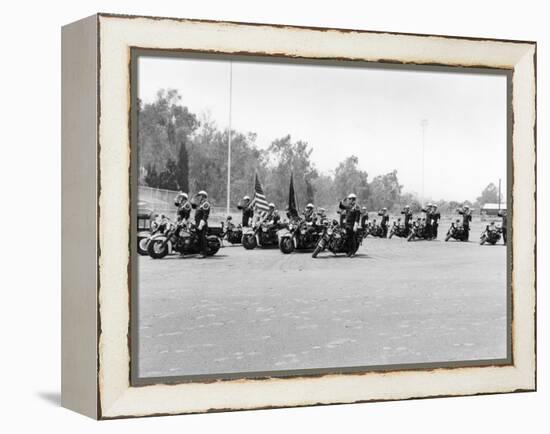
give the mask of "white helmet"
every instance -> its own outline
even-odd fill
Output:
[[[243,198],[243,200],[250,200],[250,197],[247,195],[246,194]]]
[[[202,190],[200,191],[196,194],[204,196],[206,199],[208,196],[208,195],[206,191]]]
[[[350,193],[348,196],[348,199],[356,199],[357,197],[354,193]]]
[[[311,203],[309,203],[306,205],[306,209],[313,209],[314,207],[315,206]]]
[[[275,204],[272,202],[267,205],[271,208],[275,208]]]
[[[469,209],[469,206],[468,205],[464,205],[464,206],[465,209]]]
[[[188,194],[184,192],[181,192],[180,195],[181,196],[187,200],[188,198]]]

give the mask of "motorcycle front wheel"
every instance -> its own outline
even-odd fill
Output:
[[[282,253],[287,254],[291,254],[294,250],[294,244],[292,238],[286,237],[282,238],[279,244],[279,247]]]
[[[445,242],[449,241],[451,237],[451,234],[448,233],[445,238]]]
[[[161,259],[165,257],[168,253],[168,242],[165,242],[165,240],[151,240],[148,244],[147,248],[147,252],[151,258],[156,259]]]
[[[213,238],[208,239],[208,249],[207,256],[212,256],[216,254],[219,250],[221,246],[221,244],[218,238],[214,236]]]
[[[256,238],[254,234],[248,234],[243,236],[242,242],[243,246],[245,249],[250,250],[254,249],[257,245],[257,243]]]
[[[140,237],[142,238],[138,238],[137,249],[139,255],[146,256],[148,255],[147,247],[149,242],[149,238],[147,237]]]

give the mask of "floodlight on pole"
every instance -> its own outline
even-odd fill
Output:
[[[229,216],[230,208],[230,191],[231,169],[231,150],[232,128],[232,59],[229,62],[229,116],[228,139],[228,150],[227,173],[227,193],[226,212]]]
[[[426,131],[428,124],[428,120],[426,119],[422,119],[420,123],[420,124],[422,131],[422,157],[421,174],[422,178],[421,187],[421,200],[422,206],[424,206],[425,194],[424,186],[425,168],[425,147],[426,135]]]

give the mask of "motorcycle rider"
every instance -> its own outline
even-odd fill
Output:
[[[458,214],[462,215],[463,220],[462,223],[465,232],[465,236],[464,241],[469,241],[470,221],[471,223],[472,217],[470,207],[467,205],[463,205],[463,207],[457,209]]]
[[[280,216],[276,208],[274,203],[269,203],[269,210],[265,211],[262,217],[264,222],[269,226],[274,226],[278,224],[280,220]]]
[[[367,208],[363,206],[361,209],[361,216],[360,223],[361,227],[365,230],[367,229],[369,217],[368,215]]]
[[[441,218],[441,214],[438,210],[438,206],[434,204],[433,203],[431,213],[432,221],[431,219],[432,237],[433,239],[437,239],[438,235],[438,229],[439,223],[438,223]]]
[[[208,201],[208,196],[207,191],[201,190],[197,195],[199,202],[195,211],[195,224],[197,229],[197,233],[199,238],[200,250],[200,257],[204,259],[207,255],[208,246],[207,241],[208,219],[210,212],[211,207]]]
[[[242,199],[240,205],[239,203],[238,208],[242,210],[242,227],[249,227],[252,221],[254,214],[254,210],[249,196],[245,195]]]
[[[325,208],[320,208],[317,210],[318,224],[320,225],[324,225],[328,220],[328,219]]]
[[[507,210],[501,210],[498,212],[498,216],[502,218],[501,229],[502,230],[503,244],[507,244]]]
[[[401,212],[404,216],[404,224],[405,230],[407,234],[410,232],[411,226],[411,221],[413,218],[413,214],[410,210],[410,206],[406,204]]]
[[[346,240],[347,256],[349,257],[354,256],[357,248],[357,242],[355,234],[359,224],[361,212],[361,210],[356,202],[357,197],[354,193],[350,193],[346,199],[339,202],[339,209],[345,211],[345,215],[344,222],[346,234]]]
[[[174,205],[178,208],[176,213],[177,217],[177,222],[182,224],[186,224],[190,216],[192,207],[190,201],[189,203],[188,194],[181,191],[175,198]]]
[[[304,220],[308,223],[315,223],[316,217],[314,210],[314,206],[312,203],[308,203],[305,208],[304,211],[303,216]]]
[[[388,213],[387,208],[383,207],[380,211],[379,209],[378,215],[381,216],[381,220],[380,225],[382,229],[382,233],[384,238],[386,238],[388,233],[389,214]]]

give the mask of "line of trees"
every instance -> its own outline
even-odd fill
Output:
[[[281,210],[287,205],[290,174],[293,173],[298,206],[303,207],[309,202],[332,209],[337,202],[352,191],[358,196],[358,202],[373,211],[382,207],[396,210],[408,203],[416,212],[420,211],[420,202],[416,196],[410,193],[404,193],[396,170],[376,176],[371,181],[367,172],[361,169],[358,157],[353,155],[347,157],[337,164],[333,173],[329,174],[319,172],[312,161],[313,148],[304,140],[295,140],[289,135],[274,140],[267,149],[260,149],[256,144],[256,133],[232,131],[231,142],[231,204],[235,205],[245,194],[252,195],[254,186],[254,173],[258,173],[269,201],[274,201]],[[200,117],[188,110],[177,89],[158,90],[156,99],[150,104],[138,104],[138,159],[140,170],[139,184],[157,188],[194,192],[204,189],[209,193],[212,202],[218,206],[226,204],[226,193],[228,138],[228,130],[218,128],[215,122],[206,115]],[[439,201],[443,208],[451,208],[456,203]],[[494,198],[484,191],[483,198]]]

